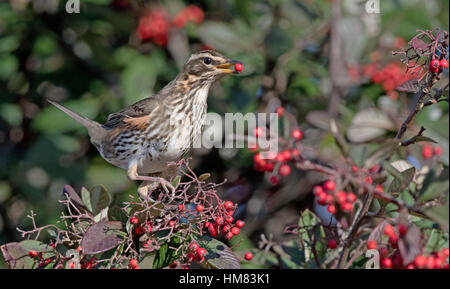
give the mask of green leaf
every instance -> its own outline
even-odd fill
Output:
[[[81,194],[82,200],[87,209],[91,212],[93,211],[91,202],[91,198],[90,193],[86,188],[82,187],[81,192]]]
[[[234,251],[236,255],[239,259],[243,260],[241,265],[243,269],[258,268],[268,268],[279,265],[278,264],[278,259],[274,253],[269,251],[259,250],[261,249],[252,248],[254,249],[246,250]],[[245,261],[244,257],[247,252],[251,252],[253,255],[253,257],[251,261]],[[250,265],[257,265],[254,267],[248,265]]]
[[[13,243],[8,243],[0,246],[0,250],[6,263],[8,264],[11,269],[32,269],[37,268],[37,264],[36,259],[32,258],[28,255],[28,251],[23,248],[20,244],[16,242],[11,242]]]
[[[437,169],[432,169],[427,175],[424,181],[421,189],[419,192],[418,202],[425,202],[436,198],[443,195],[448,194],[449,190],[449,181],[448,176],[449,172],[448,168],[447,168],[439,172]]]
[[[168,266],[180,257],[182,252],[179,249],[178,253],[173,249],[170,247],[176,248],[180,246],[180,240],[179,238],[175,236],[171,238],[170,242],[165,243],[161,246],[156,255],[154,259],[153,266],[154,269],[160,269]]]
[[[392,176],[393,174],[394,179],[391,183],[388,189],[388,192],[400,192],[404,190],[410,183],[412,181],[415,174],[415,167],[411,165],[411,164],[404,160],[399,160],[393,162],[388,165],[385,164],[386,169]]]
[[[347,131],[347,137],[353,142],[363,142],[372,140],[380,136],[384,135],[386,131],[395,129],[395,126],[388,116],[387,116],[381,111],[376,109],[370,108],[358,112],[353,119],[351,124]]]
[[[221,242],[215,239],[208,236],[195,236],[194,238],[200,246],[207,250],[207,254],[205,258],[207,263],[213,267],[219,269],[240,269],[240,262],[238,258],[228,246]]]
[[[19,64],[18,59],[13,55],[1,55],[0,53],[0,79],[7,79],[13,74],[17,71]]]
[[[110,205],[111,201],[111,197],[109,193],[104,186],[99,185],[91,189],[90,198],[90,202],[92,206],[92,213],[95,215],[99,214],[102,211]]]
[[[295,239],[290,241],[286,242],[279,245],[275,245],[273,248],[274,250],[280,257],[282,268],[295,269],[300,269],[304,267],[305,261],[305,256],[298,243]]]
[[[424,211],[425,214],[435,221],[440,225],[442,229],[448,232],[449,228],[449,208],[448,204],[446,205],[433,207]]]
[[[412,143],[423,142],[430,142],[437,143],[436,141],[428,137],[424,136],[416,136],[411,139]]]
[[[205,181],[210,178],[211,174],[207,173],[205,173],[201,175],[198,177],[199,182],[200,181]]]
[[[140,55],[129,62],[121,74],[120,85],[125,98],[125,104],[129,105],[135,102],[151,95],[155,84],[158,71],[164,67],[162,62],[164,58],[158,53],[152,53],[152,56],[146,56]]]
[[[45,244],[40,241],[34,240],[24,240],[19,243],[19,245],[27,251],[33,250],[39,252],[49,252],[53,250],[49,245]]]
[[[313,213],[310,210],[306,209],[302,214],[299,219],[298,226],[298,232],[300,247],[304,251],[305,261],[307,262],[314,258],[313,253],[313,244],[314,246],[319,258],[322,257],[326,250],[321,242],[325,237],[325,232],[322,226],[319,218]]]
[[[179,184],[181,180],[181,176],[176,176],[172,182],[173,187],[176,188],[177,188],[177,187]]]
[[[9,125],[13,126],[17,126],[21,124],[22,122],[23,114],[22,116],[22,111],[18,105],[14,104],[9,104],[5,103],[0,105],[0,115],[2,119],[6,121]]]

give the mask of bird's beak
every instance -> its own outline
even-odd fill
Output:
[[[235,60],[229,60],[228,62],[214,66],[218,69],[221,69],[222,73],[226,74],[239,73],[239,72],[228,68],[232,67],[237,63],[243,64],[239,61]]]

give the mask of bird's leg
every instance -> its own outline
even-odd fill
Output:
[[[169,182],[165,179],[161,177],[147,176],[140,176],[137,171],[138,170],[138,166],[137,162],[133,162],[129,167],[127,171],[127,173],[128,177],[132,180],[138,180],[143,181],[143,182],[139,188],[138,191],[139,194],[145,197],[147,197],[148,188],[153,184],[151,183],[157,183],[157,184],[162,186],[166,193],[174,195],[175,191],[175,189],[170,182]]]

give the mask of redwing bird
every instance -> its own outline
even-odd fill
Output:
[[[49,100],[49,102],[67,114],[88,129],[91,143],[96,147],[105,160],[114,165],[127,170],[127,174],[130,179],[144,181],[138,190],[140,194],[146,196],[151,183],[155,182],[160,185],[168,192],[168,188],[174,193],[174,187],[165,179],[161,177],[168,168],[168,162],[177,161],[186,155],[200,136],[207,109],[207,97],[211,85],[225,75],[238,72],[231,69],[238,61],[231,60],[217,52],[206,50],[192,55],[176,77],[155,95],[143,99],[119,111],[109,115],[106,123],[102,125],[79,114],[59,104]]]

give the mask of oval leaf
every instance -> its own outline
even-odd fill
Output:
[[[115,247],[122,241],[122,237],[118,231],[121,231],[123,227],[121,222],[116,222],[110,221],[108,222],[104,222],[96,223],[90,226],[83,237],[81,244],[83,252],[83,254],[91,254],[91,255],[107,251]]]

